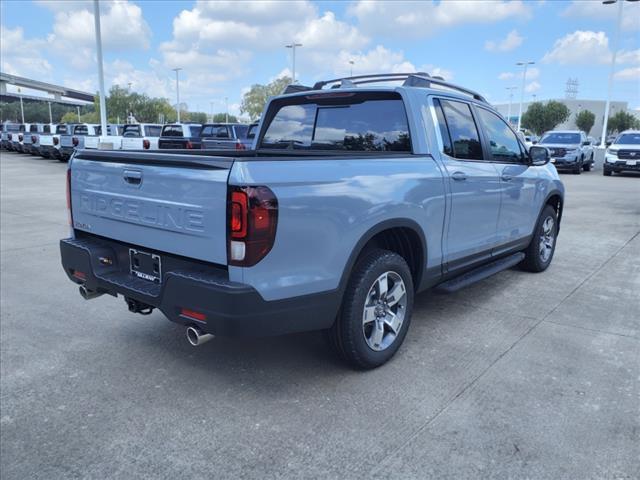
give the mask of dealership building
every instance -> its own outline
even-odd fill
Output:
[[[571,113],[568,119],[565,123],[558,125],[555,129],[566,129],[568,130],[577,129],[575,122],[576,116],[580,111],[587,110],[591,111],[595,116],[594,126],[587,134],[596,138],[601,138],[606,101],[602,100],[564,99],[551,99],[562,103],[567,106]],[[627,112],[628,108],[628,102],[612,101],[610,107],[609,117],[621,111]],[[517,126],[519,109],[519,102],[515,101],[511,105],[510,123]],[[493,105],[506,119],[509,111],[509,104],[505,103]],[[526,112],[529,105],[535,102],[523,102],[523,113]],[[544,103],[550,100],[540,100]]]

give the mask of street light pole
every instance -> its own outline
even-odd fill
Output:
[[[78,122],[81,123],[80,107],[78,105],[77,108],[77,112],[78,118]]]
[[[353,77],[353,70],[354,60],[349,60],[350,68],[350,77]]]
[[[51,125],[53,123],[52,118],[52,114],[51,103],[50,101],[46,103],[48,103],[48,107],[49,113],[50,121]]]
[[[97,57],[98,65],[100,112],[101,129],[102,135],[105,135],[107,131],[107,120],[106,103],[104,83],[103,58],[102,51],[100,20],[100,12],[98,0],[94,0],[94,19],[96,43]]]
[[[181,120],[180,115],[180,106],[179,85],[179,71],[183,69],[181,68],[174,68],[173,71],[175,71],[176,75],[176,95],[177,101],[176,105],[177,117],[177,123],[180,123]]]
[[[613,51],[611,65],[608,82],[608,90],[605,108],[601,141],[600,148],[606,148],[606,141],[611,98],[612,88],[615,69],[615,65],[620,32],[621,28],[623,5],[623,1],[617,1],[618,5],[618,15],[616,29],[614,39],[612,46]],[[609,4],[616,3],[616,1],[606,0],[602,4]]]
[[[302,47],[302,44],[293,42],[294,43],[288,44],[290,45],[285,45],[286,48],[291,48],[292,50],[292,83],[294,84],[296,83],[295,66],[295,56],[296,48],[298,47]]]
[[[228,116],[228,97],[225,97],[225,123],[229,123]]]
[[[23,99],[21,94],[20,96],[20,100],[21,114],[22,122],[24,125],[24,116]]]
[[[526,76],[528,65],[532,65],[536,62],[530,61],[523,62],[519,62],[515,65],[524,66],[522,81],[521,92],[520,104],[519,109],[519,114],[517,126],[517,130],[520,131],[521,125],[522,113],[524,97],[525,85],[526,80]]]
[[[512,86],[510,87],[505,87],[509,92],[509,98],[508,109],[507,120],[509,124],[510,126],[511,124],[511,114],[513,95],[513,90],[517,89],[517,87],[516,86]]]

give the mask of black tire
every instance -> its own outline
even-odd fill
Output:
[[[603,171],[603,175],[606,176],[610,176],[612,175],[612,171],[607,169],[608,168],[604,168]]]
[[[583,165],[583,161],[581,159],[580,162],[574,167],[573,172],[575,174],[580,175],[582,170]]]
[[[414,293],[413,281],[409,267],[401,256],[388,250],[374,249],[365,254],[357,263],[352,272],[345,291],[339,314],[334,324],[327,333],[331,345],[344,360],[353,367],[359,369],[371,369],[382,365],[392,358],[403,342],[410,324],[413,305]],[[363,320],[365,304],[379,277],[387,272],[394,273],[401,278],[405,288],[406,303],[404,309],[404,318],[397,333],[384,349],[375,351],[367,342],[365,324]],[[389,334],[392,330],[385,330],[385,339]]]
[[[583,165],[583,171],[587,172],[591,171],[592,167],[592,163],[590,160],[589,162]]]
[[[532,272],[541,272],[547,269],[553,258],[557,241],[558,223],[556,212],[551,205],[546,205],[542,211],[535,228],[533,236],[529,245],[525,251],[525,257],[520,266],[525,270]],[[549,217],[553,221],[552,232],[553,242],[548,257],[544,258],[541,247],[542,237],[546,237],[544,229],[545,223]]]

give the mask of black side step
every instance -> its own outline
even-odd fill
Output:
[[[518,264],[525,258],[525,253],[519,252],[485,265],[481,266],[462,275],[442,283],[436,286],[435,290],[442,293],[452,293],[495,274]]]

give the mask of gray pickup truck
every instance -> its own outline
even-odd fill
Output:
[[[238,151],[109,152],[80,150],[71,160],[67,178],[72,237],[60,241],[63,269],[87,300],[103,294],[122,295],[131,312],[148,313],[157,307],[172,321],[185,325],[188,340],[195,346],[215,336],[261,336],[324,329],[331,344],[352,366],[371,369],[388,361],[401,345],[409,328],[415,294],[432,287],[449,293],[517,264],[531,272],[543,272],[552,261],[564,203],[564,188],[545,148],[533,146],[527,151],[507,122],[477,93],[423,74],[385,74],[324,81],[310,87],[294,86],[270,100],[261,119],[254,150]]]
[[[579,174],[583,171],[590,171],[594,164],[594,150],[585,133],[577,130],[566,130],[561,131],[552,131],[545,133],[540,141],[537,145],[548,148],[550,152],[551,160],[558,170],[568,170],[575,174]]]

